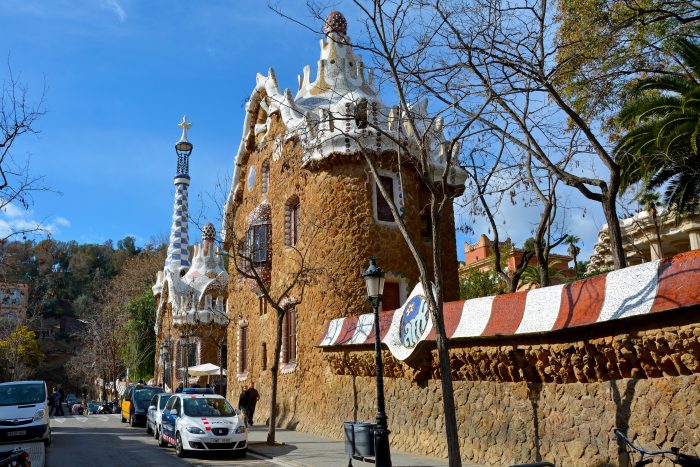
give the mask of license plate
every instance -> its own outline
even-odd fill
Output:
[[[21,436],[26,435],[27,432],[24,430],[20,431],[13,431],[7,432],[7,436]]]
[[[211,441],[213,443],[227,443],[231,442],[231,440],[226,438],[216,438]]]

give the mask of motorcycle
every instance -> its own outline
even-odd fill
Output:
[[[16,449],[5,451],[0,451],[0,467],[31,467],[31,463],[29,459],[29,452],[21,448],[14,448]]]
[[[98,414],[111,414],[115,412],[114,406],[113,402],[106,401],[101,403],[98,408],[97,411]]]

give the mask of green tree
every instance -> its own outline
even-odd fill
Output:
[[[465,300],[499,294],[504,292],[504,288],[502,283],[494,273],[489,271],[482,271],[475,269],[467,271],[460,276],[460,299]]]
[[[129,316],[125,324],[125,341],[123,358],[125,366],[131,369],[134,380],[141,379],[149,379],[153,374],[154,368],[155,338],[154,329],[156,304],[151,289],[129,300],[126,308]]]
[[[0,365],[0,378],[7,379],[11,381],[24,379],[32,374],[33,370],[39,366],[42,360],[43,355],[39,348],[36,338],[36,334],[24,325],[20,325],[15,328],[6,339],[0,340],[0,361],[2,361],[2,365]]]
[[[658,74],[639,80],[633,88],[633,96],[618,114],[618,123],[628,131],[619,142],[614,151],[615,159],[621,167],[621,189],[627,189],[641,181],[644,192],[664,187],[663,203],[679,215],[696,210],[700,196],[700,47],[685,38],[674,41],[674,48],[682,62],[682,67],[677,71],[662,75]]]
[[[626,92],[631,79],[639,75],[656,71],[661,72],[673,61],[673,51],[667,44],[676,38],[700,33],[700,8],[697,2],[682,0],[637,0],[633,2],[626,0],[556,0],[558,26],[557,37],[557,82],[562,85],[566,96],[571,98],[578,111],[595,116],[605,115],[607,109],[615,109]]]
[[[529,265],[525,267],[520,279],[520,284],[524,285],[528,285],[536,287],[541,287],[541,276],[539,266],[533,265]],[[556,260],[550,262],[548,269],[548,278],[552,281],[563,282],[566,278],[561,271],[552,267],[560,262]]]

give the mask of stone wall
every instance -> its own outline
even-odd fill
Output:
[[[651,448],[679,447],[687,452],[700,454],[700,378],[698,366],[684,365],[691,372],[663,362],[697,361],[700,356],[700,326],[686,322],[697,319],[698,310],[682,310],[674,316],[628,322],[626,333],[613,326],[581,330],[578,341],[573,334],[504,341],[487,341],[453,350],[454,387],[462,456],[467,462],[497,466],[545,459],[563,465],[599,466],[608,465],[625,465],[625,456],[612,436],[613,427],[620,427],[644,446]],[[280,425],[327,436],[342,437],[342,422],[346,420],[373,420],[376,413],[376,393],[372,348],[366,347],[361,350],[331,352],[310,356],[304,361],[305,373],[296,392],[282,391]],[[436,372],[405,373],[411,366],[397,361],[384,351],[384,362],[386,366],[385,391],[393,449],[446,457],[446,451],[440,382]],[[554,382],[551,369],[566,367],[551,356],[564,354],[596,367],[583,381]],[[257,385],[261,393],[261,401],[256,414],[256,422],[263,423],[269,414],[269,379],[263,374]],[[498,365],[507,361],[511,368],[521,366],[526,376],[510,381],[502,375],[521,373],[497,371]],[[533,353],[538,358],[519,360],[512,357],[513,352]],[[624,356],[638,371],[619,370]],[[467,355],[474,357],[468,365],[461,364]],[[649,364],[656,370],[646,372],[642,369]],[[654,329],[654,323],[669,325]],[[600,336],[615,333],[615,337]]]
[[[367,268],[367,257],[376,255],[380,266],[387,272],[387,280],[402,282],[406,295],[419,279],[417,267],[397,227],[377,224],[373,216],[372,191],[373,181],[362,160],[357,155],[339,154],[310,167],[301,165],[301,149],[298,142],[289,139],[281,147],[276,143],[285,130],[277,114],[272,114],[269,133],[257,135],[254,146],[241,171],[241,189],[235,199],[236,214],[226,240],[231,246],[245,237],[249,215],[263,202],[271,207],[271,242],[270,295],[278,298],[303,263],[306,273],[305,288],[294,287],[289,295],[302,301],[297,307],[297,364],[285,366],[280,377],[280,398],[283,409],[283,420],[297,420],[302,416],[311,424],[314,415],[296,411],[294,396],[301,392],[322,394],[326,390],[318,386],[326,370],[321,351],[315,347],[327,321],[338,316],[351,316],[370,310],[361,271]],[[231,263],[228,314],[232,320],[228,334],[228,383],[230,400],[237,401],[239,387],[252,381],[263,388],[269,384],[275,341],[276,312],[268,304],[266,312],[261,313],[260,299],[246,281],[242,280]],[[430,245],[420,240],[420,213],[425,204],[427,195],[419,190],[415,175],[404,170],[404,203],[408,227],[418,239],[418,249],[429,259]],[[450,208],[442,225],[445,296],[451,300],[458,298],[456,249],[453,216]],[[291,197],[298,197],[300,204],[300,231],[298,244],[294,249],[285,245],[285,206]],[[241,323],[248,326],[247,373],[238,375],[238,328]],[[270,179],[267,193],[262,192],[261,167],[266,160],[269,164]],[[388,156],[379,162],[383,168],[392,169]],[[249,190],[248,181],[253,169],[255,173]],[[259,121],[265,122],[266,116],[260,116]]]

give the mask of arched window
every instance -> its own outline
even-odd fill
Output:
[[[265,160],[262,165],[261,172],[261,177],[262,193],[266,193],[268,192],[269,184],[269,174],[270,170],[269,165],[269,161]]]
[[[297,245],[299,239],[300,227],[300,199],[295,195],[288,199],[285,205],[285,245],[289,247],[293,247]]]
[[[354,118],[356,125],[358,129],[365,129],[368,125],[368,103],[367,99],[363,97],[358,101],[354,111]]]

